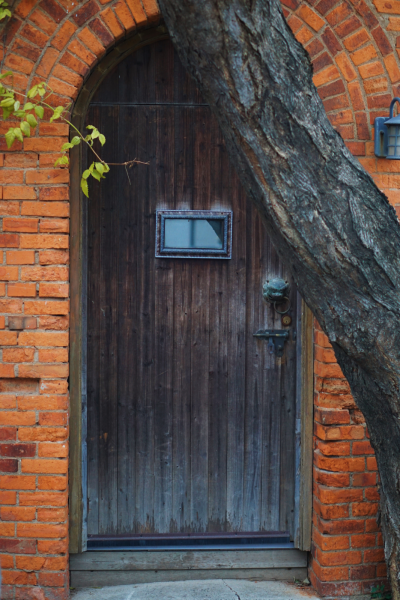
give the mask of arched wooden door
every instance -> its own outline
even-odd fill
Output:
[[[271,244],[254,207],[247,199],[230,163],[218,125],[180,63],[170,41],[163,40],[144,47],[120,63],[104,81],[91,102],[86,122],[99,128],[108,140],[102,154],[109,163],[135,158],[147,163],[128,170],[115,166],[100,185],[92,182],[88,204],[87,365],[88,420],[88,541],[110,536],[219,532],[288,532],[293,540],[295,501],[296,371],[297,290]],[[156,209],[232,211],[232,258],[155,258]],[[283,326],[281,317],[262,297],[262,284],[277,275],[290,281],[291,326]],[[253,336],[260,328],[289,331],[282,358],[270,353],[267,341]]]

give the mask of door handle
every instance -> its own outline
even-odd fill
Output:
[[[253,336],[260,339],[264,339],[268,340],[268,348],[271,354],[275,353],[276,357],[282,357],[284,350],[284,345],[285,341],[289,339],[289,330],[258,330]]]

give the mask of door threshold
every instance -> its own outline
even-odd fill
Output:
[[[129,536],[111,536],[93,535],[88,537],[87,544],[87,550],[100,551],[116,551],[127,550],[132,551],[155,550],[159,551],[186,550],[207,550],[276,549],[293,548],[294,546],[290,539],[290,534],[286,532],[258,532],[208,533],[182,534],[144,534]]]

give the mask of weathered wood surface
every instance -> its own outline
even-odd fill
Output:
[[[289,265],[302,295],[332,342],[339,363],[366,418],[372,442],[376,452],[381,480],[381,505],[386,557],[390,564],[395,598],[399,598],[400,548],[400,360],[400,227],[394,210],[330,124],[312,80],[312,68],[307,54],[294,37],[284,19],[279,0],[159,0],[163,15],[183,63],[196,79],[203,96],[212,108],[223,131],[229,154],[247,193],[257,206],[273,242],[283,260]]]
[[[242,550],[238,551],[220,550],[211,551],[205,550],[189,551],[162,551],[106,552],[86,552],[82,554],[71,556],[70,570],[92,570],[96,571],[109,570],[155,570],[162,569],[166,570],[193,569],[234,569],[241,568],[245,569],[290,568],[307,566],[307,553],[294,549],[284,549],[280,550]]]
[[[304,580],[307,576],[307,567],[295,567],[297,568],[259,569],[243,569],[187,570],[129,571],[104,571],[100,572],[84,571],[76,571],[72,570],[70,573],[70,585],[75,588],[86,587],[95,587],[160,582],[194,580],[225,579],[240,579],[285,581],[290,580]]]
[[[293,535],[296,345],[291,336],[281,360],[269,355],[266,342],[252,337],[259,328],[282,328],[280,317],[262,300],[261,289],[265,278],[288,274],[278,257],[254,207],[248,202],[228,158],[221,132],[180,63],[169,40],[143,48],[117,66],[95,95],[87,120],[107,133],[106,158],[115,162],[136,156],[150,165],[139,165],[130,170],[130,186],[124,170],[113,169],[100,186],[93,184],[88,206],[88,357],[89,535],[165,532],[289,530]],[[233,260],[155,259],[155,208],[233,209]],[[296,324],[296,288],[292,285],[293,320]]]

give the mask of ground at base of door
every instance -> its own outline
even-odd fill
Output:
[[[290,583],[271,581],[225,580],[186,581],[130,585],[96,588],[88,588],[71,590],[71,600],[320,600],[311,588],[300,588]]]

